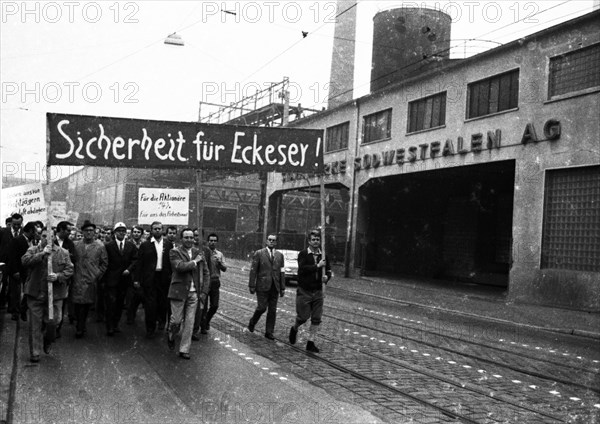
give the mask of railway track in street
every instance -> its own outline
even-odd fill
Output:
[[[504,347],[453,336],[434,330],[406,325],[401,322],[395,322],[355,310],[349,311],[328,304],[327,311],[336,311],[326,315],[348,324],[354,324],[356,316],[372,322],[372,326],[361,323],[361,327],[371,331],[376,331],[387,336],[402,335],[402,339],[461,356],[483,363],[502,367],[531,376],[548,380],[552,383],[561,383],[600,394],[600,381],[597,377],[599,369],[564,363],[552,358],[534,356],[535,352],[512,351]],[[473,354],[468,351],[475,347],[483,350],[486,354]],[[522,366],[523,360],[527,360],[528,367]],[[462,344],[461,348],[456,348],[457,344]],[[395,316],[390,318],[401,319],[401,317]],[[466,348],[463,344],[469,344]]]
[[[398,395],[410,398],[416,396],[419,402],[436,409],[439,413],[454,417],[462,422],[496,422],[499,417],[510,417],[509,422],[571,422],[570,417],[560,410],[548,409],[546,404],[538,406],[530,400],[487,387],[487,384],[466,381],[464,375],[457,378],[435,369],[431,369],[418,363],[414,365],[406,360],[399,360],[391,353],[378,347],[366,346],[363,340],[350,342],[346,336],[341,343],[339,333],[329,331],[333,325],[329,324],[321,336],[328,344],[327,351],[332,353],[311,356],[346,374],[365,381],[369,381]],[[247,325],[243,317],[249,317],[253,310],[253,301],[246,292],[242,295],[236,290],[227,294],[232,295],[237,299],[224,299],[228,306],[221,311],[225,319],[243,328]],[[371,328],[366,329],[378,339],[382,337]],[[438,408],[450,399],[454,401],[440,409]],[[285,341],[279,342],[286,347],[292,347]],[[382,368],[389,371],[387,375],[381,373]],[[404,385],[402,381],[411,381],[410,385]],[[349,323],[337,321],[345,326]],[[327,317],[336,320],[334,315]]]

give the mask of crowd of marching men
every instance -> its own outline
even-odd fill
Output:
[[[139,226],[129,228],[121,221],[110,228],[85,221],[79,229],[66,220],[49,230],[39,221],[23,223],[23,216],[14,214],[6,220],[6,227],[0,230],[0,258],[2,274],[2,288],[0,292],[0,306],[16,321],[20,319],[27,323],[30,334],[30,362],[38,362],[42,351],[49,355],[53,343],[61,334],[62,325],[68,322],[76,326],[75,337],[82,338],[86,335],[89,310],[95,309],[95,321],[105,323],[107,336],[111,337],[121,332],[119,327],[124,310],[126,324],[134,324],[138,308],[143,305],[147,338],[154,338],[159,330],[168,329],[169,348],[174,348],[173,340],[180,332],[184,314],[194,311],[193,316],[184,316],[188,323],[195,322],[190,339],[197,340],[210,329],[210,321],[218,307],[218,291],[220,272],[226,270],[224,255],[215,248],[219,237],[214,233],[207,236],[207,246],[203,247],[199,229],[185,228],[180,231],[174,226],[165,227],[159,222],[152,223],[150,232]],[[169,302],[180,294],[178,282],[197,299],[193,306],[188,302]],[[179,355],[189,360],[189,346],[181,340]],[[52,302],[48,300],[49,285],[52,290]],[[179,310],[178,305],[186,305],[185,310]]]
[[[86,336],[89,311],[94,307],[96,322],[105,322],[106,336],[113,337],[119,332],[124,309],[126,324],[134,324],[138,307],[143,305],[146,338],[151,339],[166,328],[168,350],[175,350],[175,339],[179,339],[179,357],[190,360],[190,343],[209,331],[211,320],[218,308],[221,273],[227,270],[223,253],[216,249],[218,234],[210,233],[203,247],[200,229],[165,227],[158,221],[151,223],[149,235],[140,225],[130,229],[120,221],[111,228],[101,228],[87,220],[77,230],[71,222],[63,221],[48,230],[40,221],[23,223],[22,215],[13,214],[0,231],[0,261],[2,265],[2,289],[0,293],[0,307],[8,306],[7,311],[15,321],[27,321],[29,333],[30,362],[39,362],[41,352],[49,354],[66,321],[75,325],[75,338],[80,339]],[[323,311],[325,287],[332,276],[329,260],[321,253],[321,232],[313,229],[308,236],[308,247],[298,253],[298,286],[296,298],[296,318],[288,336],[291,345],[296,343],[299,327],[310,320],[306,350],[312,353],[320,352],[315,343]],[[277,234],[267,234],[264,248],[254,252],[250,269],[248,287],[251,294],[256,295],[257,306],[247,325],[247,330],[253,332],[262,315],[266,312],[265,337],[273,341],[278,299],[285,294],[284,257],[276,248]]]

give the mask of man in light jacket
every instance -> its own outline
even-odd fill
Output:
[[[76,338],[80,338],[84,336],[86,332],[86,324],[89,311],[92,305],[96,302],[97,286],[100,282],[108,266],[108,259],[106,249],[103,243],[95,238],[95,232],[96,226],[89,221],[85,221],[81,228],[84,236],[83,239],[75,243],[75,273],[73,277],[72,290],[72,299],[76,320]]]
[[[68,281],[73,274],[74,268],[67,250],[58,246],[48,239],[53,232],[44,230],[40,244],[28,248],[21,260],[23,265],[28,271],[27,279],[24,288],[24,292],[27,298],[28,310],[30,362],[39,362],[43,338],[43,349],[46,354],[50,354],[50,345],[55,341],[57,324],[61,321],[62,303],[68,294]],[[52,282],[53,292],[53,319],[49,320],[48,293],[48,282]],[[51,254],[52,273],[48,273],[48,258]],[[42,337],[42,323],[46,324]]]
[[[197,308],[205,304],[209,288],[210,278],[209,270],[202,251],[194,246],[194,234],[192,229],[186,228],[181,231],[181,245],[170,250],[169,255],[172,271],[171,282],[168,293],[171,307],[171,313],[168,331],[167,342],[170,351],[175,349],[175,338],[181,331],[181,337],[179,349],[179,356],[184,359],[191,359],[189,354],[194,323]],[[183,329],[180,328],[183,320]]]

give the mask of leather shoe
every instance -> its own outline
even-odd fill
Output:
[[[202,334],[208,334],[208,333],[207,329],[203,328],[202,328],[200,332]]]
[[[27,311],[21,311],[20,313],[20,317],[22,321],[26,322],[27,320]]]
[[[45,340],[43,342],[43,350],[45,354],[50,354],[51,350],[51,344]]]
[[[112,337],[113,337],[115,333],[114,330],[110,329],[112,330],[108,330],[107,332],[107,336]]]
[[[179,357],[180,357],[187,360],[191,359],[190,354],[188,353],[183,352],[179,352]]]
[[[17,313],[12,313],[11,318],[11,320],[16,321],[20,320],[19,319],[19,314]]]
[[[297,333],[298,331],[293,325],[290,329],[289,336],[289,341],[293,346],[296,342],[297,340]]]
[[[175,340],[170,337],[170,335],[168,335],[167,338],[167,342],[169,350],[173,351],[175,347]]]
[[[269,339],[270,340],[274,340],[275,338],[273,334],[271,333],[265,333],[265,338]]]
[[[306,346],[306,350],[309,352],[315,353],[319,353],[320,351],[316,346],[313,341],[308,341]]]
[[[197,334],[193,334],[191,338],[192,341],[199,341],[200,339],[200,338]]]
[[[76,331],[75,335],[76,339],[77,337],[78,339],[83,337],[84,336],[84,332],[82,331]]]
[[[255,325],[252,320],[251,320],[248,325],[248,329],[250,332],[254,332],[255,328]]]
[[[30,362],[34,363],[38,363],[40,360],[40,359],[39,355],[32,355],[30,358]]]

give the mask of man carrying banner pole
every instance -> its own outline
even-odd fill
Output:
[[[22,258],[23,266],[29,269],[28,275],[24,290],[27,300],[29,314],[28,318],[29,330],[30,362],[39,362],[42,343],[43,338],[43,349],[46,354],[50,354],[50,347],[56,337],[56,327],[61,318],[62,302],[67,296],[69,279],[73,274],[74,268],[67,250],[60,247],[52,242],[52,229],[45,229],[42,234],[42,239],[38,245],[30,247]],[[45,326],[44,333],[42,338],[42,322]]]
[[[306,348],[308,352],[317,353],[321,352],[315,344],[316,338],[321,321],[325,296],[325,288],[332,275],[329,261],[325,254],[325,195],[323,178],[321,176],[321,231],[314,230],[309,233],[309,247],[299,252],[298,257],[298,287],[296,299],[296,317],[295,324],[290,328],[289,337],[290,344],[296,344],[298,328],[310,319],[311,323]]]

